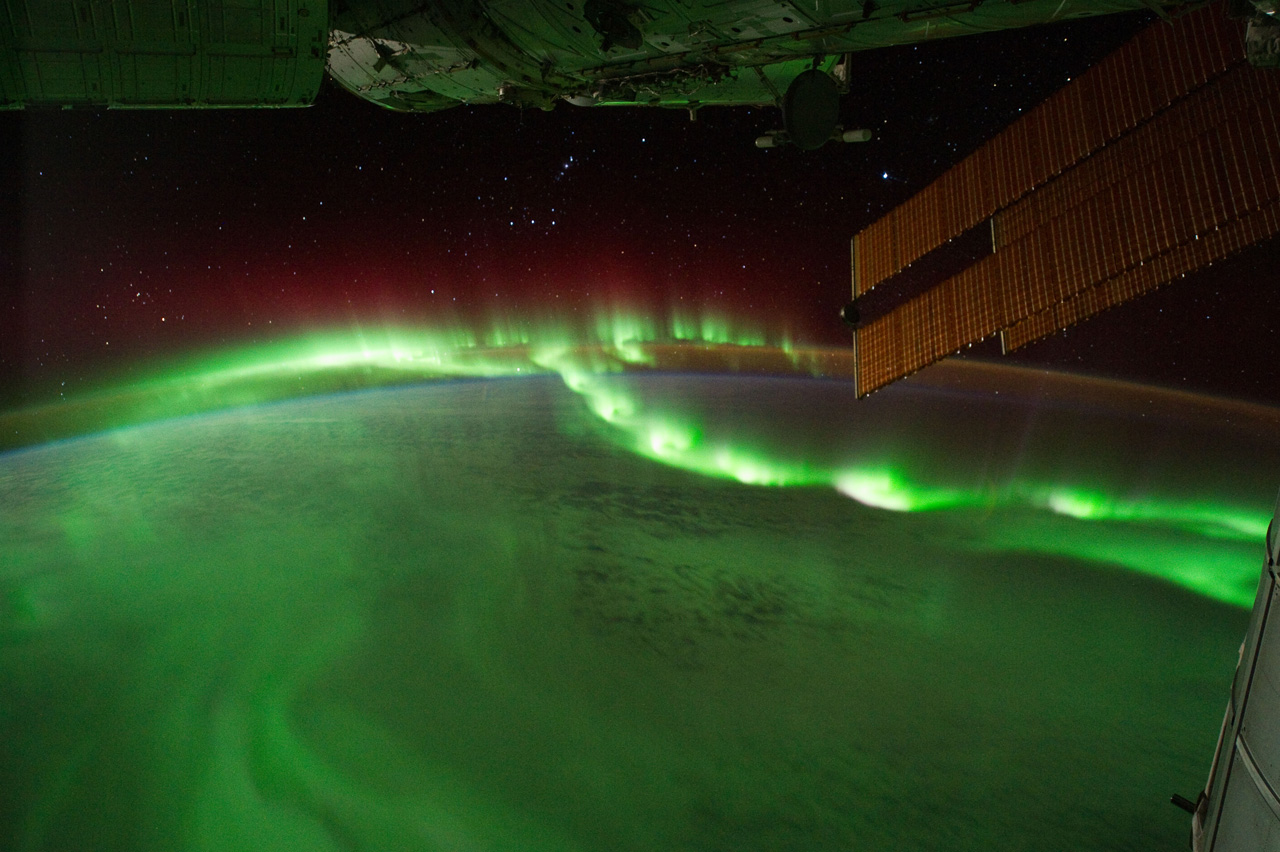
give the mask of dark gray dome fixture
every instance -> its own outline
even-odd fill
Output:
[[[844,305],[840,312],[840,316],[843,322],[848,326],[856,330],[861,326],[861,313],[857,301],[853,300]]]
[[[835,80],[828,74],[820,70],[812,69],[799,74],[792,82],[784,95],[782,106],[784,125],[789,140],[799,148],[807,151],[819,149],[836,134],[839,115],[839,92]]]

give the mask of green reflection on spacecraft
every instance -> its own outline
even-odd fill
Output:
[[[712,430],[694,410],[652,409],[618,375],[634,368],[668,368],[655,357],[653,345],[677,343],[685,347],[729,348],[719,368],[737,372],[736,355],[772,351],[789,372],[822,373],[813,354],[800,352],[789,339],[738,326],[723,317],[677,315],[664,322],[642,314],[617,310],[574,322],[496,320],[486,328],[398,329],[356,330],[289,341],[206,357],[104,396],[112,414],[87,415],[79,431],[116,427],[196,412],[331,391],[435,379],[557,375],[582,402],[613,443],[647,459],[692,473],[757,486],[830,488],[869,507],[895,512],[988,511],[996,508],[1026,512],[1028,521],[985,526],[974,548],[1052,554],[1112,564],[1160,578],[1216,600],[1245,607],[1251,606],[1256,573],[1253,555],[1266,532],[1266,516],[1232,506],[1160,499],[1121,500],[1103,491],[1024,481],[1003,484],[997,491],[933,481],[907,470],[902,459],[880,459],[854,464],[800,458],[724,429]]]

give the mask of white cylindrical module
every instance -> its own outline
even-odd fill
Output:
[[[1280,852],[1280,748],[1280,578],[1277,573],[1280,558],[1280,504],[1268,530],[1266,556],[1250,623],[1237,667],[1220,739],[1206,788],[1193,814],[1192,844],[1196,852]]]
[[[846,143],[863,142],[869,141],[872,137],[872,132],[868,129],[854,129],[844,131],[841,135],[841,140]]]

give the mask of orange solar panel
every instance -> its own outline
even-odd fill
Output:
[[[1173,25],[1159,22],[1018,120],[921,193],[853,237],[855,298],[932,250],[973,227],[1099,149],[1129,132],[1133,127],[1224,72],[1242,58],[1240,26],[1225,19],[1218,7],[1206,7],[1186,15]]]
[[[999,214],[996,219],[997,251],[969,268],[858,331],[859,394],[866,393],[913,372],[966,345],[1000,331],[1007,350],[1015,348],[1084,317],[1172,280],[1280,230],[1280,76],[1241,65],[1222,75]]]
[[[1188,241],[1167,253],[1128,270],[1116,277],[1081,291],[1066,301],[1042,312],[1028,316],[1000,332],[1003,351],[1011,351],[1076,323],[1106,309],[1148,292],[1266,238],[1280,233],[1280,201],[1271,204],[1232,221],[1196,240]]]

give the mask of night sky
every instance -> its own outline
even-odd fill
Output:
[[[560,107],[548,113],[492,105],[418,116],[389,113],[326,84],[316,107],[304,110],[24,112],[0,115],[0,409],[84,386],[107,369],[118,375],[180,352],[275,339],[303,330],[480,321],[514,314],[579,313],[617,304],[655,311],[708,309],[788,330],[803,342],[848,345],[836,313],[848,297],[848,240],[1149,22],[1150,16],[1127,16],[857,54],[853,90],[843,101],[845,127],[871,127],[875,141],[812,151],[754,149],[754,137],[781,124],[776,110],[707,108],[692,123],[683,110]],[[1274,285],[1280,242],[1273,241],[1019,353],[1018,361],[1280,403],[1280,387],[1273,380],[1280,293]],[[989,340],[972,352],[998,358],[998,345]]]

